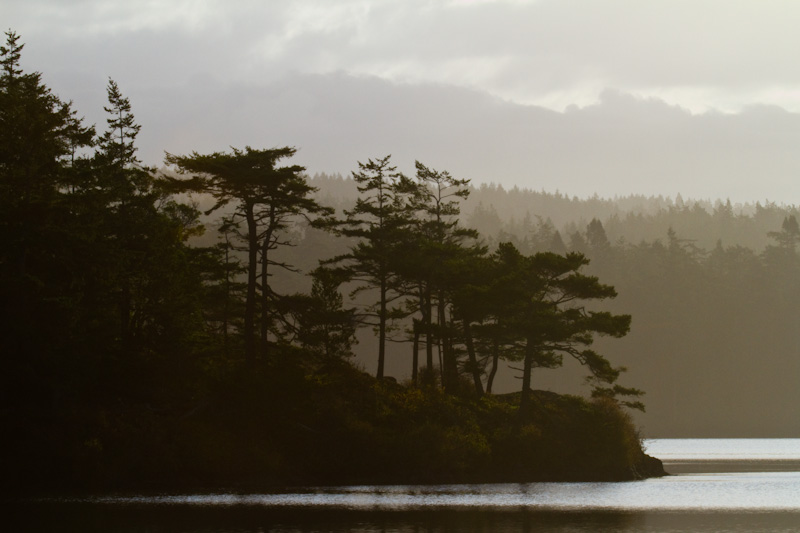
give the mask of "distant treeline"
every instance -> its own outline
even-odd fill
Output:
[[[462,202],[462,213],[465,225],[475,229],[491,243],[511,239],[524,251],[546,248],[549,242],[541,242],[557,230],[564,242],[569,243],[571,236],[584,230],[594,218],[602,223],[610,242],[637,244],[643,241],[664,240],[670,228],[683,238],[691,239],[699,247],[712,249],[720,240],[724,246],[741,245],[760,252],[768,245],[774,243],[767,233],[780,229],[783,220],[789,216],[798,216],[797,206],[768,201],[734,204],[727,200],[700,200],[690,199],[634,195],[609,199],[597,197],[583,198],[525,188],[508,188],[495,184],[471,184],[469,197]],[[354,180],[335,174],[316,173],[309,182],[320,191],[316,196],[326,204],[344,209],[352,205],[357,195]],[[531,176],[532,184],[537,180]]]
[[[648,436],[793,436],[800,430],[800,389],[797,385],[800,366],[800,338],[797,331],[800,271],[797,207],[766,202],[733,206],[728,201],[699,202],[677,199],[629,197],[610,200],[569,198],[561,194],[503,188],[493,185],[474,188],[461,207],[467,226],[477,228],[490,250],[502,242],[511,242],[521,253],[579,251],[592,261],[586,271],[615,286],[620,296],[605,306],[610,310],[633,315],[631,334],[612,344],[600,343],[618,364],[629,367],[629,379],[647,392],[647,414],[637,416]],[[330,204],[346,209],[355,201],[355,183],[349,178],[319,174],[310,180]],[[563,373],[546,372],[539,388],[577,392],[581,390],[581,377],[576,371]],[[518,385],[511,370],[502,367],[497,379],[499,390],[514,390]],[[408,375],[407,354],[398,350],[393,368],[398,375]]]

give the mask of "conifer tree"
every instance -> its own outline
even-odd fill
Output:
[[[67,160],[73,151],[89,144],[92,130],[84,126],[68,102],[64,102],[43,84],[40,72],[25,73],[20,64],[23,47],[19,35],[12,31],[6,31],[6,43],[0,47],[0,238],[0,310],[5,318],[0,326],[0,346],[6,343],[5,353],[28,352],[42,356],[56,345],[42,346],[51,335],[55,338],[64,337],[74,318],[75,298],[67,292],[78,274],[74,266],[76,234],[74,230],[74,206],[65,201],[66,187],[71,178],[67,171]]]
[[[562,256],[549,252],[537,253],[532,256],[522,256],[512,245],[505,243],[496,251],[495,258],[508,273],[496,289],[504,295],[503,321],[517,339],[523,364],[521,409],[526,409],[530,402],[532,369],[537,367],[554,368],[561,366],[563,354],[571,356],[587,367],[591,375],[598,383],[611,384],[617,380],[621,369],[612,367],[606,358],[590,348],[596,335],[623,336],[628,332],[631,319],[630,315],[615,315],[608,312],[587,310],[584,303],[589,300],[601,300],[617,296],[614,288],[600,283],[597,278],[583,274],[580,270],[589,262],[582,254],[572,253]]]
[[[103,107],[107,114],[107,129],[97,138],[94,166],[94,183],[86,192],[86,196],[94,199],[102,210],[97,213],[101,217],[97,222],[100,232],[95,238],[104,242],[107,272],[112,273],[111,284],[118,287],[116,300],[120,345],[126,352],[134,349],[135,339],[141,332],[145,302],[141,293],[150,258],[147,251],[151,236],[159,223],[156,202],[155,180],[150,170],[142,166],[136,155],[137,148],[135,142],[141,127],[135,120],[129,99],[123,96],[116,81],[109,79],[107,90],[108,105]]]
[[[269,354],[269,335],[273,325],[273,310],[279,295],[271,288],[269,267],[277,267],[296,272],[294,267],[273,257],[272,252],[280,247],[293,245],[287,232],[298,221],[298,217],[323,216],[330,214],[330,210],[317,202],[310,196],[316,189],[307,183],[301,166],[278,166],[279,161],[292,156],[296,150],[289,147],[260,150],[245,146],[244,150],[234,148],[230,153],[219,152],[201,155],[195,152],[188,156],[166,155],[167,163],[177,166],[179,172],[193,174],[189,180],[171,179],[172,186],[179,190],[207,193],[213,196],[217,203],[205,213],[209,214],[229,204],[233,205],[232,221],[238,236],[245,244],[247,252],[247,285],[243,329],[246,361],[253,363],[258,352],[264,360]],[[257,319],[260,324],[260,336],[256,337]],[[257,312],[260,306],[260,317]]]
[[[426,358],[428,369],[432,368],[433,359],[432,352],[435,333],[441,353],[441,379],[446,390],[453,390],[458,380],[458,368],[449,328],[448,310],[451,300],[455,279],[452,270],[464,252],[464,243],[477,238],[476,231],[459,226],[460,201],[469,197],[468,180],[454,178],[446,171],[438,171],[416,161],[416,181],[412,204],[412,208],[421,216],[416,226],[415,238],[418,242],[418,253],[413,256],[421,267],[417,269],[422,275],[420,296],[419,300],[423,327],[426,334]],[[434,302],[436,302],[436,316],[434,320]]]
[[[406,208],[406,193],[404,187],[408,180],[390,163],[390,155],[375,160],[369,159],[367,163],[358,162],[359,170],[352,173],[360,194],[353,209],[345,212],[345,218],[330,227],[340,235],[357,239],[356,244],[352,246],[349,253],[330,259],[327,264],[338,264],[344,271],[348,280],[357,284],[356,289],[351,293],[351,297],[368,290],[377,290],[377,300],[365,313],[365,322],[376,328],[378,333],[378,353],[377,376],[380,380],[384,376],[387,338],[392,303],[403,296],[398,287],[399,279],[394,262],[397,257],[398,247],[410,222],[410,213]]]
[[[320,267],[312,271],[312,286],[310,295],[295,295],[284,300],[290,308],[286,312],[295,316],[296,338],[300,345],[323,364],[334,360],[347,358],[352,356],[351,346],[356,343],[355,334],[357,323],[354,309],[345,309],[343,297],[339,290],[342,280],[338,277],[341,272]]]

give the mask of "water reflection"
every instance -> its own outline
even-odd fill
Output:
[[[323,509],[406,511],[433,509],[463,510],[467,509],[496,510],[524,509],[542,511],[800,511],[800,472],[745,472],[681,475],[638,482],[497,484],[474,485],[404,486],[361,486],[325,488],[269,494],[221,494],[109,497],[91,498],[74,502],[118,505],[213,507],[245,507]]]
[[[481,509],[408,511],[397,511],[285,508],[279,509],[249,506],[219,507],[174,505],[153,507],[133,504],[112,504],[101,506],[85,504],[63,504],[39,507],[34,514],[18,515],[13,531],[83,532],[144,533],[194,533],[335,532],[359,531],[364,532],[455,532],[568,531],[577,532],[600,531],[626,531],[637,524],[643,525],[641,517],[631,513],[591,513],[529,512],[520,510],[494,511]]]
[[[293,532],[302,533],[327,532],[396,532],[400,533],[447,532],[551,532],[555,533],[668,532],[674,533],[731,531],[736,532],[797,532],[798,513],[742,513],[583,511],[574,512],[540,511],[525,509],[494,510],[480,509],[446,509],[410,511],[348,510],[324,508],[270,508],[242,505],[221,507],[184,505],[150,506],[131,504],[62,504],[33,508],[18,507],[12,515],[2,514],[7,531],[73,533],[247,533]]]
[[[800,440],[737,443],[682,441],[652,443],[661,447],[668,471],[676,471],[676,465],[692,472],[639,482],[609,483],[553,483],[416,486],[365,486],[306,489],[260,494],[212,494],[141,496],[106,496],[68,499],[62,498],[0,502],[0,530],[28,532],[195,533],[237,533],[350,531],[373,532],[476,532],[515,531],[581,533],[596,532],[783,532],[796,531],[800,520],[800,472],[793,466],[800,457]],[[774,471],[768,466],[773,465],[790,471]]]
[[[639,482],[613,483],[538,483],[524,484],[355,487],[321,488],[270,494],[214,494],[143,496],[108,496],[72,499],[43,499],[18,502],[0,508],[9,531],[51,532],[188,533],[237,533],[344,531],[381,532],[520,531],[586,533],[590,532],[795,531],[800,519],[800,473],[742,473],[681,475]]]

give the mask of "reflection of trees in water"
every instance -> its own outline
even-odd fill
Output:
[[[564,532],[585,533],[631,531],[651,521],[640,513],[616,512],[563,512],[520,510],[455,509],[407,510],[371,510],[288,508],[268,508],[242,505],[205,507],[189,505],[109,505],[65,503],[38,503],[17,507],[6,523],[19,523],[27,530],[55,530],[67,533],[136,533],[148,531],[195,533],[234,531],[241,533],[272,532],[329,532],[333,533],[366,532],[396,532],[401,533],[444,532]]]

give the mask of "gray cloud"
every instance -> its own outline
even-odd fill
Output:
[[[236,89],[211,83],[194,86],[189,99],[159,91],[141,93],[135,103],[143,125],[142,156],[151,163],[160,161],[163,149],[175,153],[224,150],[230,145],[268,147],[288,144],[300,148],[296,160],[313,172],[350,172],[358,161],[391,153],[402,171],[412,173],[415,159],[478,183],[491,182],[578,195],[664,194],[707,199],[730,198],[734,201],[768,200],[799,204],[800,146],[800,116],[772,106],[753,106],[736,115],[709,113],[697,115],[658,100],[643,100],[623,93],[607,91],[596,105],[560,113],[538,107],[515,105],[480,92],[439,85],[394,84],[379,79],[336,75],[297,75],[265,86]]]
[[[800,202],[800,191],[793,185],[798,172],[798,115],[783,110],[800,111],[800,66],[793,54],[800,43],[800,4],[786,0],[759,2],[713,0],[656,2],[629,0],[580,1],[568,0],[453,2],[438,1],[292,0],[226,2],[205,0],[107,2],[98,0],[8,0],[4,5],[4,22],[21,34],[26,46],[22,62],[27,69],[42,71],[47,84],[102,128],[106,78],[113,77],[132,101],[144,129],[140,140],[143,159],[151,163],[161,161],[162,151],[219,150],[231,145],[271,146],[293,144],[301,149],[297,160],[314,171],[349,171],[357,160],[392,152],[409,171],[415,158],[475,180],[565,191],[575,195],[640,193]],[[709,109],[739,109],[738,114],[688,112]],[[521,103],[534,103],[565,111],[561,113]]]
[[[206,0],[115,2],[99,1],[11,0],[7,8],[10,25],[25,35],[42,70],[61,65],[92,66],[105,72],[127,69],[135,79],[149,76],[185,81],[198,73],[236,82],[265,82],[288,72],[325,73],[340,71],[384,77],[398,81],[447,83],[481,89],[516,101],[567,104],[558,94],[586,103],[597,97],[602,88],[613,87],[640,94],[661,95],[693,108],[738,106],[771,97],[776,104],[800,111],[800,68],[793,53],[800,41],[796,28],[800,19],[800,4],[787,0],[764,2],[721,0],[646,2],[631,0],[543,0],[528,2],[431,2],[426,0],[382,1],[355,0],[332,2],[317,0],[257,2],[225,2]]]

